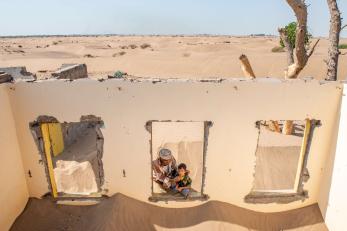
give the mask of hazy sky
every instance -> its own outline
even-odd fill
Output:
[[[51,34],[102,34],[106,33],[123,34],[213,34],[244,35],[260,33],[271,34],[277,34],[278,27],[294,20],[294,15],[285,0],[0,0],[0,35],[28,35]],[[326,0],[307,0],[309,16],[309,31],[315,36],[327,36],[329,29],[329,15]],[[347,0],[338,0],[340,9],[347,22]],[[347,37],[347,29],[342,36]]]

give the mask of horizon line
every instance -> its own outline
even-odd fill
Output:
[[[128,33],[130,34],[123,33],[125,34],[119,33],[121,34],[113,33],[107,33],[85,34],[80,34],[76,33],[78,34],[40,34],[18,35],[0,35],[0,38],[35,38],[40,37],[38,38],[51,37],[104,37],[102,36],[109,37],[113,36],[126,37],[144,36],[153,37],[207,37],[279,37],[279,35],[268,34],[262,33],[257,33],[245,35],[222,34],[211,34],[207,33],[197,34],[159,34],[144,34]],[[314,36],[313,38],[328,38],[330,37],[324,36]],[[339,38],[347,38],[347,37],[342,36]]]

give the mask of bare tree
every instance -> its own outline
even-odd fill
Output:
[[[288,55],[288,67],[285,73],[285,78],[297,78],[299,73],[300,73],[307,63],[308,60],[312,54],[319,41],[319,38],[312,47],[310,51],[307,51],[305,44],[305,41],[307,33],[307,7],[304,0],[286,0],[289,5],[295,13],[297,20],[296,36],[295,47],[295,53],[296,59],[294,62],[293,52],[293,48],[289,46],[288,39],[284,29],[279,29],[280,34],[283,41],[287,49]]]
[[[347,26],[347,25],[341,27],[341,17],[339,9],[336,0],[327,0],[327,2],[329,9],[331,18],[330,19],[330,27],[329,38],[330,44],[328,54],[327,67],[328,65],[327,76],[326,80],[336,81],[337,79],[338,64],[339,54],[339,49],[338,49],[340,37],[340,33],[343,28]]]

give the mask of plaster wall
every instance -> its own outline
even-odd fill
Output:
[[[27,179],[30,196],[39,197],[48,192],[49,188],[42,163],[29,128],[29,122],[33,121],[40,115],[52,115],[61,122],[77,122],[82,115],[92,114],[101,117],[105,124],[102,132],[105,140],[103,159],[105,178],[104,188],[109,196],[118,192],[146,202],[151,194],[151,164],[150,143],[151,135],[145,128],[146,122],[151,120],[212,121],[213,125],[209,130],[208,144],[206,155],[206,172],[204,192],[213,200],[219,200],[249,209],[266,212],[281,211],[297,208],[312,204],[318,201],[322,178],[327,157],[332,154],[331,144],[336,141],[333,137],[336,132],[334,121],[336,120],[343,86],[337,82],[323,83],[316,81],[295,80],[285,81],[270,79],[242,80],[233,79],[231,80],[206,82],[189,80],[172,80],[154,81],[150,80],[134,81],[113,79],[101,82],[88,79],[82,79],[77,81],[49,80],[33,83],[19,82],[9,92],[13,108],[25,172],[31,171],[33,177]],[[307,165],[310,177],[304,188],[308,193],[308,199],[287,204],[250,204],[244,202],[244,197],[252,190],[258,132],[254,122],[261,120],[303,120],[306,118],[321,119],[322,126],[316,129],[314,133]],[[158,203],[156,205],[168,207],[190,207],[204,202],[180,202]]]
[[[346,194],[347,196],[347,188],[345,185],[347,173],[347,145],[346,141],[347,137],[347,107],[346,88],[344,88],[344,94],[342,99],[339,128],[338,132],[338,136],[335,155],[332,156],[332,161],[327,162],[331,165],[330,174],[329,173],[330,179],[329,183],[324,187],[328,189],[329,195],[323,194],[320,199],[319,204],[325,215],[326,224],[330,230],[338,231],[342,231],[346,229],[347,205]]]
[[[1,124],[0,135],[0,161],[1,165],[0,170],[0,230],[8,230],[16,218],[23,210],[27,202],[29,194],[28,193],[24,170],[23,166],[16,132],[15,123],[8,95],[8,87],[3,84],[0,87],[0,120]]]

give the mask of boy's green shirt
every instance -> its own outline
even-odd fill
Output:
[[[181,180],[177,182],[178,187],[186,187],[191,185],[192,181],[190,177],[189,177],[187,173],[183,178],[179,179]]]

